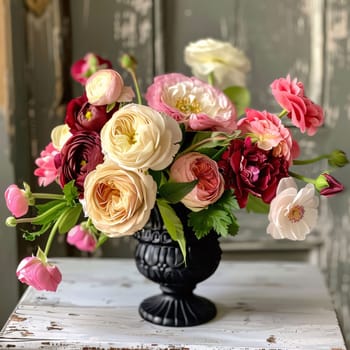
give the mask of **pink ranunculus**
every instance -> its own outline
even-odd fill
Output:
[[[56,291],[58,286],[62,279],[62,275],[57,266],[48,263],[43,261],[37,257],[31,256],[33,257],[27,257],[22,260],[18,266],[16,273],[18,278],[21,282],[33,287],[38,290]]]
[[[29,200],[24,190],[20,189],[17,185],[13,184],[6,189],[5,194],[4,194],[7,207],[14,216],[18,218],[24,215],[28,212],[29,204]]]
[[[34,175],[38,176],[38,182],[39,186],[47,186],[51,183],[56,180],[58,175],[58,171],[56,168],[54,158],[60,152],[54,147],[52,143],[49,143],[45,148],[40,154],[40,157],[35,160],[35,164],[39,167],[34,170]]]
[[[323,123],[323,111],[321,107],[310,100],[304,93],[304,85],[296,79],[291,80],[290,76],[288,74],[287,77],[278,79],[272,82],[271,87],[272,93],[278,103],[288,112],[288,116],[294,125],[299,128],[302,133],[308,132],[306,133],[311,136],[315,134],[317,130]]]
[[[76,61],[72,64],[70,72],[73,79],[83,85],[85,85],[87,80],[92,74],[101,69],[112,68],[112,63],[108,60],[101,57],[93,53],[87,53],[83,58]]]
[[[76,225],[68,232],[67,237],[67,243],[76,246],[79,250],[83,251],[92,252],[95,250],[96,246],[96,239],[94,235],[87,229],[83,228],[82,225]]]
[[[266,203],[270,203],[276,193],[276,189],[280,179],[288,176],[289,161],[282,156],[274,157],[273,150],[267,151],[259,149],[256,143],[253,144],[249,136],[244,140],[238,139],[234,139],[229,147],[223,154],[221,159],[218,164],[223,174],[226,189],[233,189],[238,202],[241,208],[246,207],[249,193],[260,198]]]
[[[86,83],[85,88],[87,98],[89,103],[96,106],[109,105],[118,102],[129,102],[135,97],[133,90],[128,86],[124,86],[124,82],[123,79],[119,73],[112,69],[103,69],[99,70],[90,76]]]
[[[293,143],[291,134],[288,128],[285,127],[277,116],[266,111],[261,112],[253,109],[248,109],[244,118],[240,119],[237,124],[238,128],[242,133],[242,135],[249,135],[252,141],[256,143],[259,148],[266,151],[273,150],[274,156],[277,157],[281,156],[287,159],[291,164],[292,160],[292,154],[291,152]]]
[[[309,98],[305,97],[304,96],[304,100],[306,107],[306,111],[304,119],[305,119],[305,130],[309,136],[313,136],[317,131],[319,127],[323,125],[324,121],[324,116],[322,107],[312,102]],[[303,130],[300,131],[304,132]]]
[[[149,106],[160,112],[164,112],[180,123],[184,123],[187,130],[210,130],[228,132],[233,132],[236,128],[236,120],[237,116],[235,107],[225,94],[221,91],[206,83],[196,78],[176,73],[155,76],[153,84],[148,87],[145,97]]]
[[[198,180],[198,182],[191,192],[186,195],[181,201],[185,206],[194,211],[198,211],[217,201],[221,196],[224,190],[224,183],[222,175],[220,173],[216,162],[205,155],[195,152],[190,152],[178,158],[171,167],[170,172],[170,180],[177,182],[190,182],[194,180]]]

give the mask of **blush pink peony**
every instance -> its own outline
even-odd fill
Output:
[[[225,94],[221,91],[206,83],[196,78],[176,73],[162,75],[155,77],[153,84],[149,86],[145,95],[148,104],[157,111],[166,113],[180,123],[184,123],[188,130],[208,130],[229,132],[233,132],[236,128],[236,111],[235,107]]]

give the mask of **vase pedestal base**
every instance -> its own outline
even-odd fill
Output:
[[[168,294],[160,294],[158,295],[152,296],[144,300],[139,307],[139,312],[142,318],[150,322],[158,325],[174,327],[185,327],[199,325],[209,321],[215,317],[217,312],[214,304],[209,299],[192,294],[183,296]]]

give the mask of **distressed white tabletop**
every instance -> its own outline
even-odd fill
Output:
[[[77,259],[57,259],[64,278],[56,293],[35,291],[31,288],[28,289],[0,333],[0,348],[33,349],[150,349],[154,350],[167,349],[238,349],[242,350],[255,349],[270,349],[345,350],[342,336],[331,301],[323,281],[323,277],[316,267],[302,263],[231,262],[222,261],[217,271],[212,277],[198,285],[195,292],[209,298],[216,303],[218,311],[216,318],[207,324],[188,328],[174,328],[153,325],[141,319],[136,309],[143,298],[158,293],[158,286],[139,274],[133,260],[101,259]]]

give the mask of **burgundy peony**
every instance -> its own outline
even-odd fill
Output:
[[[234,192],[240,207],[243,208],[247,205],[248,195],[250,193],[260,198],[266,203],[270,203],[275,195],[277,186],[280,179],[288,176],[288,171],[289,161],[284,157],[274,157],[272,150],[266,151],[258,148],[257,144],[252,142],[249,137],[244,140],[238,139],[233,140],[228,149],[224,152],[222,157],[218,164],[224,176],[226,188],[234,189]]]
[[[63,147],[60,154],[55,159],[56,165],[59,169],[59,182],[62,187],[72,180],[75,180],[75,185],[78,189],[82,198],[84,190],[84,181],[87,174],[91,171],[95,169],[97,165],[103,162],[103,155],[101,149],[101,142],[99,134],[95,132],[80,131],[70,137]]]
[[[113,113],[119,109],[119,102],[107,113],[107,106],[95,106],[88,103],[86,95],[85,94],[81,96],[73,99],[68,103],[66,115],[65,122],[69,127],[72,134],[83,130],[90,131],[94,131],[99,132],[107,121],[112,117]]]

